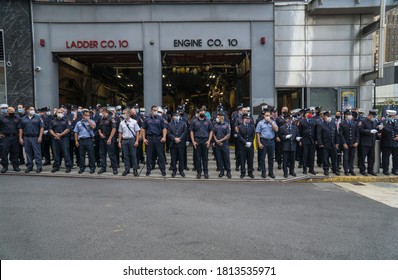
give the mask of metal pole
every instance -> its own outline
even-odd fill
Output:
[[[378,51],[379,49],[378,69],[378,78],[383,78],[384,72],[384,66],[385,46],[385,24],[386,26],[385,13],[386,9],[385,8],[385,0],[380,0],[380,21],[379,38]]]

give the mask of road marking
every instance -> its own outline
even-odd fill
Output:
[[[335,184],[345,189],[356,193],[389,206],[394,208],[398,208],[398,183],[384,183],[380,184],[376,183],[363,183],[363,185],[355,185],[351,183],[336,183]]]

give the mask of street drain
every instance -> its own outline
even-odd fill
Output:
[[[352,185],[363,186],[365,186],[365,184],[358,182],[351,182]]]

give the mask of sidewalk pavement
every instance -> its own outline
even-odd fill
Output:
[[[74,166],[71,172],[66,174],[64,165],[57,173],[51,173],[52,165],[43,166],[43,171],[38,175],[35,168],[29,174],[24,173],[26,166],[20,166],[22,172],[17,172],[13,171],[11,165],[6,173],[0,175],[11,176],[37,176],[60,177],[80,178],[107,179],[125,179],[129,180],[134,179],[157,180],[193,180],[216,181],[222,180],[239,181],[246,181],[244,182],[256,181],[290,183],[317,182],[385,182],[398,183],[398,176],[393,175],[387,176],[382,173],[378,173],[377,176],[345,176],[344,172],[340,171],[341,175],[337,176],[331,172],[329,176],[324,175],[322,167],[314,167],[317,175],[303,174],[302,169],[297,167],[298,163],[297,161],[295,171],[296,177],[289,175],[288,179],[283,177],[283,170],[279,169],[277,163],[274,161],[274,171],[275,179],[270,178],[267,170],[267,178],[261,178],[261,172],[257,171],[257,152],[255,152],[254,159],[254,180],[246,175],[242,180],[240,177],[240,171],[235,170],[234,150],[233,146],[230,150],[231,168],[232,179],[228,179],[225,172],[224,177],[220,178],[218,176],[217,166],[211,151],[209,151],[209,179],[205,179],[202,174],[201,180],[196,178],[196,171],[192,171],[193,165],[193,160],[192,147],[188,147],[188,166],[190,170],[185,172],[185,178],[181,177],[178,172],[175,178],[172,178],[169,168],[170,160],[170,154],[166,153],[167,162],[166,171],[166,176],[163,178],[159,169],[152,170],[150,176],[146,176],[146,165],[140,164],[139,177],[134,177],[132,172],[126,176],[121,176],[124,169],[123,162],[120,162],[119,175],[113,175],[108,161],[108,167],[106,172],[102,174],[97,174],[98,166],[94,174],[89,174],[88,166],[83,174],[78,174],[79,167]],[[357,169],[354,171],[359,175],[359,170]]]

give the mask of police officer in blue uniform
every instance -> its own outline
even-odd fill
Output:
[[[28,109],[28,115],[24,116],[19,123],[18,127],[19,129],[19,142],[24,145],[26,155],[27,159],[26,164],[27,168],[24,173],[30,173],[33,169],[33,160],[34,158],[37,168],[37,173],[42,172],[42,164],[41,145],[44,128],[44,124],[42,119],[37,115],[35,115],[35,110],[33,106],[29,106]]]
[[[344,173],[347,177],[350,174],[356,176],[354,169],[354,160],[357,149],[359,142],[359,131],[357,123],[353,119],[351,110],[346,110],[344,113],[345,119],[341,122],[339,126],[340,130],[339,132],[340,138],[340,142],[343,147],[343,163]]]
[[[216,117],[220,120],[216,123],[213,129],[213,136],[215,144],[215,149],[217,161],[217,165],[220,169],[219,178],[222,178],[224,175],[224,169],[227,173],[227,178],[231,178],[230,154],[229,145],[229,140],[231,132],[230,124],[225,122],[225,112],[219,112]]]
[[[238,141],[240,142],[241,150],[240,149],[242,163],[240,168],[241,173],[240,178],[244,178],[246,174],[246,161],[247,163],[247,169],[249,178],[255,178],[253,173],[254,169],[253,165],[254,157],[254,139],[256,134],[256,130],[254,125],[250,118],[246,113],[242,117],[244,121],[238,128],[237,135],[238,133]]]
[[[359,160],[359,165],[360,173],[364,176],[368,176],[366,175],[370,174],[374,176],[378,175],[374,172],[375,154],[375,144],[378,132],[377,127],[377,121],[376,119],[377,115],[377,111],[378,110],[374,109],[369,111],[368,117],[363,119],[358,122],[359,133],[360,135],[360,144],[361,150],[359,156],[358,154]],[[368,163],[367,170],[368,171],[366,174],[366,165],[365,167],[366,158]]]
[[[196,164],[197,178],[201,178],[202,171],[203,169],[204,176],[207,180],[209,178],[208,171],[208,150],[210,146],[213,133],[213,127],[210,120],[207,120],[205,116],[205,111],[203,107],[199,111],[199,117],[193,120],[190,126],[190,135],[194,148],[196,151],[197,160]]]
[[[80,158],[79,162],[80,162],[79,174],[82,174],[86,168],[85,159],[86,151],[88,155],[89,161],[90,174],[94,174],[96,167],[95,162],[94,145],[93,141],[94,135],[94,130],[96,126],[95,122],[90,119],[90,115],[89,110],[85,109],[83,112],[83,116],[81,120],[77,122],[74,131],[74,139],[75,145],[79,148]]]
[[[165,167],[165,162],[163,146],[166,141],[167,135],[167,127],[165,122],[163,118],[157,115],[158,110],[158,106],[153,105],[151,108],[151,113],[149,117],[144,120],[142,127],[142,135],[143,141],[147,146],[147,157],[146,161],[147,167],[146,176],[149,176],[151,172],[151,165],[155,154],[158,158],[159,167],[163,177],[166,176]]]
[[[273,171],[274,162],[275,142],[275,138],[279,129],[275,121],[272,120],[270,116],[270,111],[266,108],[263,115],[264,119],[260,121],[257,125],[256,129],[257,139],[259,151],[261,154],[260,161],[261,159],[261,164],[262,178],[266,178],[266,171],[265,158],[267,154],[268,160],[268,174],[271,178],[275,178]]]
[[[2,138],[2,163],[3,169],[2,167],[1,173],[6,173],[8,170],[8,156],[10,155],[11,163],[15,172],[20,172],[18,156],[19,157],[18,128],[20,120],[19,116],[15,114],[15,110],[12,106],[7,108],[7,113],[0,116],[0,138]]]
[[[111,162],[111,166],[113,170],[113,174],[117,176],[118,172],[117,167],[118,165],[115,152],[115,142],[116,126],[116,122],[115,118],[109,115],[106,107],[102,107],[100,110],[102,116],[98,123],[98,133],[100,137],[100,151],[101,167],[97,174],[101,174],[106,172],[107,164],[107,154],[108,154]]]
[[[297,141],[300,141],[301,139],[298,128],[292,121],[292,117],[289,115],[285,115],[286,123],[279,128],[278,134],[281,140],[281,148],[283,155],[283,166],[284,178],[288,178],[288,173],[287,168],[289,163],[289,174],[294,177],[297,175],[294,171],[296,154],[297,146]]]
[[[175,177],[177,170],[177,166],[176,168],[177,161],[179,162],[178,166],[179,174],[183,177],[185,177],[184,169],[185,165],[184,156],[184,150],[186,146],[187,137],[188,133],[188,128],[185,122],[181,120],[180,112],[176,111],[173,115],[172,119],[168,125],[168,132],[167,136],[170,141],[170,149],[171,161],[172,177]]]
[[[318,123],[317,128],[317,139],[318,145],[322,150],[322,155],[324,175],[329,175],[329,166],[330,168],[329,160],[330,159],[333,173],[336,175],[340,175],[337,164],[337,150],[339,146],[339,137],[336,125],[332,120],[330,111],[324,111],[322,114],[322,122]]]
[[[391,155],[394,155],[394,151],[394,146],[397,146],[398,142],[395,140],[397,132],[396,128],[396,124],[394,118],[397,112],[393,110],[386,110],[386,118],[379,127],[381,132],[381,142],[382,162],[383,174],[387,176],[390,175],[389,168],[390,159]],[[394,164],[392,170],[394,173]],[[394,162],[394,156],[393,157]]]
[[[301,142],[303,149],[302,153],[303,169],[303,174],[307,174],[307,169],[311,174],[316,175],[314,168],[315,156],[315,150],[316,136],[315,129],[316,123],[313,119],[312,111],[306,108],[304,118],[299,121],[299,133],[301,138],[302,136]]]
[[[52,147],[54,158],[53,168],[52,168],[51,172],[54,173],[60,170],[61,162],[61,154],[64,159],[66,169],[66,173],[70,173],[73,165],[71,159],[70,160],[69,145],[70,133],[72,129],[71,124],[70,126],[67,119],[64,115],[62,109],[57,109],[56,113],[56,117],[52,119],[49,125],[49,133],[52,137]]]

